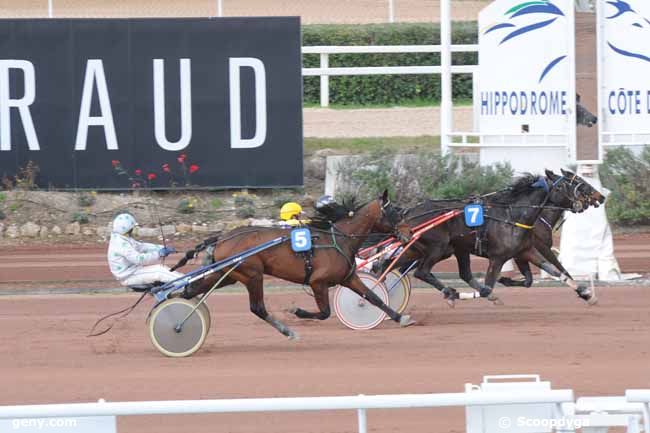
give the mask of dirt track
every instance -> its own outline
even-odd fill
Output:
[[[14,246],[0,250],[0,291],[19,291],[24,288],[28,289],[61,287],[68,288],[102,288],[118,286],[109,271],[106,262],[106,244],[76,245],[57,245],[35,244],[27,246]],[[623,272],[647,274],[650,267],[650,233],[637,233],[633,234],[619,234],[614,237],[615,253]],[[434,266],[434,272],[457,272],[456,261],[452,258]],[[475,272],[481,272],[485,270],[487,262],[483,259],[474,257],[472,267]],[[196,242],[190,241],[173,243],[180,251]],[[174,264],[181,256],[177,255],[168,259],[167,264]]]
[[[141,307],[110,334],[92,340],[84,336],[98,315],[123,307],[134,299],[134,295],[94,296],[9,297],[0,302],[0,360],[4,393],[0,394],[0,404],[93,401],[97,399],[130,400],[370,394],[381,393],[458,392],[465,382],[478,383],[484,374],[539,373],[557,388],[573,388],[577,395],[622,394],[626,388],[650,386],[647,379],[650,291],[643,287],[600,289],[600,306],[588,308],[566,289],[499,290],[507,305],[498,308],[486,302],[467,301],[450,311],[437,294],[417,292],[409,307],[419,325],[401,330],[389,322],[369,332],[354,332],[343,327],[335,318],[322,322],[305,322],[286,317],[281,311],[293,303],[312,308],[313,301],[301,292],[267,295],[268,309],[282,318],[303,337],[299,342],[289,341],[248,312],[247,297],[240,294],[216,294],[211,300],[213,328],[203,349],[190,359],[166,359],[154,350],[146,337],[144,319],[147,307]],[[356,426],[354,412],[328,413],[146,417],[119,418],[118,426],[120,433],[209,432],[352,432]],[[368,419],[372,432],[461,432],[464,421],[461,409],[446,410],[370,411]]]

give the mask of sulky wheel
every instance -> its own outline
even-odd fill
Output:
[[[401,314],[406,308],[410,299],[411,289],[411,282],[408,275],[401,276],[400,272],[396,270],[393,270],[386,275],[384,283],[388,292],[389,300],[389,305],[392,309]]]
[[[207,330],[209,333],[211,326],[211,316],[210,311],[207,304],[207,300],[199,306],[199,308],[203,313],[206,319],[207,323]],[[197,303],[198,303],[200,299],[192,299]]]
[[[190,356],[202,346],[208,333],[209,322],[201,307],[192,313],[196,305],[196,301],[179,298],[172,298],[162,302],[152,312],[148,322],[150,338],[154,346],[163,354],[170,357],[183,357]]]
[[[335,292],[334,301],[334,306],[335,312],[340,321],[346,326],[352,329],[359,330],[364,330],[371,329],[379,325],[384,319],[385,313],[351,290],[340,285]],[[377,278],[372,274],[365,272],[358,272],[357,274],[364,284],[374,292],[384,303],[388,303],[388,294],[383,283],[379,283]]]

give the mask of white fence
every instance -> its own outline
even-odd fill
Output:
[[[81,425],[95,425],[90,430],[110,433],[115,432],[115,416],[271,412],[339,410],[353,410],[357,412],[358,432],[367,433],[366,410],[422,408],[466,407],[466,433],[527,433],[574,432],[579,428],[584,433],[606,433],[610,427],[624,428],[627,433],[647,432],[650,425],[650,390],[628,390],[625,397],[583,397],[574,402],[573,390],[552,390],[550,382],[540,381],[539,375],[512,375],[507,376],[486,376],[480,385],[465,384],[465,392],[457,393],[321,397],[162,401],[116,402],[6,406],[0,407],[0,426],[39,426],[35,430],[48,432],[47,426],[71,425],[70,430],[57,428],[51,431],[73,431]]]
[[[573,400],[573,392],[569,390],[549,390],[544,392],[522,392],[515,394],[502,392],[486,393],[463,393],[356,396],[294,398],[270,398],[248,399],[119,402],[10,406],[0,407],[0,420],[5,419],[17,420],[23,419],[91,417],[104,416],[158,415],[257,412],[344,410],[357,410],[358,432],[367,433],[366,410],[374,409],[431,408],[435,407],[549,404],[554,405],[560,414],[562,404]]]
[[[362,67],[329,67],[329,54],[364,54],[407,53],[441,53],[442,49],[441,45],[406,45],[404,46],[310,46],[302,48],[302,54],[320,54],[320,68],[302,68],[302,76],[320,76],[320,102],[322,107],[329,107],[329,76],[372,75],[436,74],[442,74],[442,66],[427,65],[419,66]],[[451,73],[459,73],[472,74],[472,78],[479,65],[451,65]],[[451,52],[478,52],[478,45],[451,45]]]

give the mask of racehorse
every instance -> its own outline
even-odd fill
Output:
[[[555,269],[554,263],[561,266],[547,244],[539,244],[539,251],[535,247],[533,231],[544,208],[560,211],[569,210],[579,212],[595,202],[602,202],[603,196],[582,179],[572,173],[564,172],[560,177],[547,169],[545,178],[528,174],[517,179],[507,189],[479,198],[485,209],[485,223],[480,228],[468,228],[462,218],[454,218],[426,232],[400,259],[397,265],[403,269],[417,259],[415,276],[439,289],[451,305],[460,297],[456,290],[441,283],[431,271],[434,264],[455,254],[457,260],[460,277],[483,296],[496,303],[501,301],[493,293],[493,287],[504,263],[511,258],[519,256],[556,273],[562,273],[581,298],[594,303],[596,298],[586,286],[577,285],[562,266],[562,271]],[[454,200],[440,201],[428,200],[406,211],[404,216],[410,226],[415,226],[449,209],[462,209],[468,201]],[[473,276],[470,267],[470,253],[489,258],[489,264],[484,283],[480,284]]]
[[[529,264],[529,261],[553,276],[561,279],[572,280],[570,275],[559,261],[551,249],[553,244],[553,233],[554,229],[564,214],[564,209],[545,208],[540,215],[539,220],[540,224],[535,224],[533,231],[534,248],[528,250],[513,258],[523,277],[524,281],[503,277],[498,281],[505,286],[517,286],[530,287],[533,281],[533,277]],[[588,198],[582,201],[584,210],[590,206],[598,207],[604,202],[605,198],[602,194],[594,189],[588,184],[577,184],[578,188],[589,189],[584,195]],[[562,175],[568,178],[573,179],[575,175],[569,171],[562,170]],[[575,177],[578,182],[583,182],[582,178]],[[549,261],[553,266],[549,267]]]
[[[356,273],[355,256],[361,244],[372,231],[395,233],[398,238],[407,241],[410,231],[405,224],[399,225],[400,215],[388,199],[386,190],[381,197],[355,209],[350,206],[342,212],[345,205],[337,205],[334,220],[323,226],[321,222],[311,227],[313,252],[309,257],[294,252],[288,241],[261,252],[247,259],[231,272],[219,287],[239,282],[246,286],[249,294],[250,311],[292,340],[296,334],[283,323],[268,313],[264,304],[263,275],[270,275],[295,283],[309,285],[313,292],[319,311],[314,313],[296,307],[291,312],[300,318],[324,320],[331,316],[328,288],[339,284],[344,285],[382,310],[393,320],[404,327],[413,323],[408,315],[401,315],[390,308],[371,290],[365,286]],[[290,229],[275,227],[242,227],[210,239],[210,243],[215,243],[211,259],[216,261],[235,255],[240,252],[273,239],[290,234]],[[227,269],[207,278],[198,287],[188,286],[182,296],[188,299],[205,292],[217,282]],[[192,258],[198,250],[206,246],[205,242],[198,247],[188,252],[185,258]]]

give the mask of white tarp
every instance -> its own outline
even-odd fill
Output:
[[[597,208],[591,207],[582,213],[576,214],[569,212],[565,214],[566,220],[562,227],[559,260],[571,275],[578,280],[591,277],[606,281],[622,280],[620,269],[614,254],[613,238],[606,214],[604,205]],[[578,174],[587,180],[592,186],[605,195],[607,194],[597,176],[589,177],[592,170],[590,166],[582,166]]]

